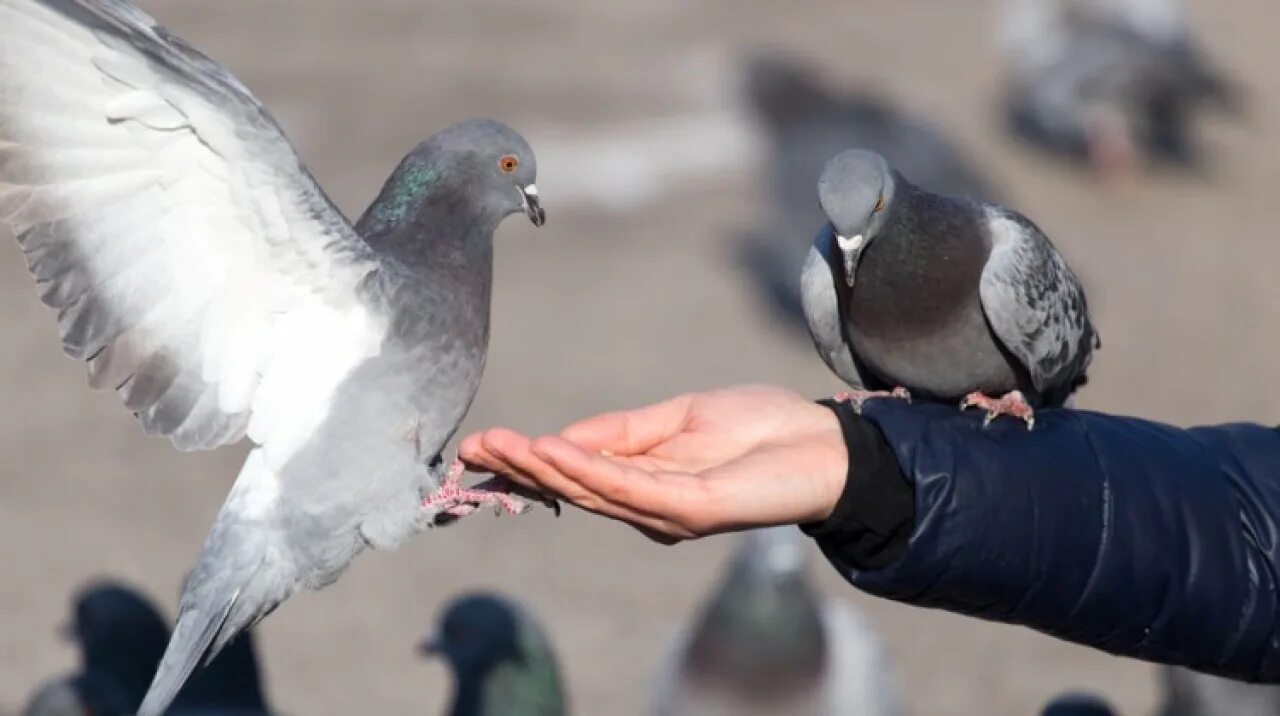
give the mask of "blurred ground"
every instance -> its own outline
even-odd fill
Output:
[[[1270,383],[1280,310],[1275,219],[1280,218],[1280,87],[1268,79],[1280,55],[1273,31],[1278,11],[1271,0],[1192,4],[1209,46],[1252,90],[1248,127],[1209,127],[1219,161],[1211,180],[1157,176],[1118,192],[1092,187],[1083,175],[1012,146],[995,129],[994,2],[920,0],[792,3],[684,2],[333,0],[155,0],[144,4],[170,27],[230,66],[276,112],[321,181],[346,211],[357,214],[404,151],[437,128],[470,115],[500,116],[547,150],[539,182],[551,222],[540,232],[515,219],[500,231],[493,343],[485,384],[468,423],[544,431],[592,411],[635,405],[683,390],[743,381],[776,381],[817,396],[837,387],[810,349],[768,323],[726,259],[723,235],[755,216],[754,153],[734,142],[700,144],[703,154],[658,177],[657,196],[614,186],[612,208],[592,208],[591,186],[571,177],[628,175],[636,154],[606,152],[619,131],[666,117],[717,116],[733,111],[731,74],[739,51],[764,45],[792,49],[824,65],[835,79],[870,82],[949,128],[1023,209],[1051,234],[1086,281],[1105,345],[1081,405],[1185,423],[1235,419],[1280,420]],[[558,521],[543,513],[519,519],[481,517],[423,536],[396,554],[367,554],[334,588],[296,597],[264,623],[260,633],[271,692],[277,706],[292,714],[436,714],[447,695],[444,667],[417,662],[412,648],[442,602],[463,588],[492,587],[526,599],[556,637],[578,714],[640,713],[651,671],[669,631],[718,575],[728,538],[663,549],[624,529],[571,511]],[[40,307],[13,244],[0,247],[0,397],[0,543],[6,575],[0,582],[0,709],[19,706],[42,678],[72,665],[74,654],[54,637],[72,589],[94,575],[113,575],[142,584],[173,609],[178,588],[238,467],[238,450],[185,456],[143,436],[113,396],[89,394],[81,367],[59,355],[52,316]],[[1153,670],[1016,629],[864,599],[820,567],[824,589],[859,602],[875,619],[897,659],[915,714],[1030,714],[1061,689],[1083,687],[1102,691],[1129,714],[1147,714],[1154,702]],[[697,180],[678,180],[676,170],[703,171]],[[558,202],[557,177],[573,188]]]

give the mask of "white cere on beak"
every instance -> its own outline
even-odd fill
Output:
[[[851,288],[854,284],[857,260],[865,244],[864,234],[851,237],[836,235],[837,244],[842,254],[846,285]]]
[[[862,247],[864,240],[864,235],[857,235],[852,237],[848,237],[837,235],[836,237],[838,245],[842,252],[853,252],[857,251]]]
[[[535,184],[530,184],[522,187],[522,193],[527,196],[531,196],[534,197],[538,196],[538,190]]]

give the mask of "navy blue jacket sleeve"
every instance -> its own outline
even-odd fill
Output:
[[[836,534],[815,535],[830,560],[855,586],[879,596],[1025,626],[1117,654],[1184,666],[1243,680],[1280,682],[1280,615],[1277,598],[1280,519],[1280,430],[1248,424],[1183,429],[1142,420],[1069,410],[1040,410],[1034,431],[1017,420],[1001,418],[984,429],[980,414],[950,407],[877,400],[867,404],[863,417],[881,431],[913,496],[913,509],[903,546],[888,564],[871,566],[850,563]]]

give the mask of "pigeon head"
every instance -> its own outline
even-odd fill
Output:
[[[819,202],[828,219],[843,258],[843,266],[847,285],[852,286],[859,258],[884,224],[892,204],[895,188],[894,173],[885,159],[877,153],[859,149],[844,151],[826,163],[818,183]]]
[[[420,144],[404,158],[382,189],[378,197],[356,224],[357,232],[372,244],[411,245],[413,236],[438,234],[489,238],[502,220],[513,214],[523,212],[535,226],[542,226],[546,219],[535,182],[537,166],[533,151],[521,135],[499,122],[486,119],[471,119],[446,128]],[[440,216],[452,217],[458,226],[439,226]],[[433,217],[431,227],[418,220],[424,216]],[[430,207],[447,206],[448,211],[426,211]]]
[[[1068,693],[1058,697],[1048,704],[1041,713],[1041,716],[1115,716],[1115,712],[1106,701],[1095,695],[1084,693]]]
[[[497,595],[480,593],[460,597],[447,606],[439,622],[436,633],[420,647],[422,652],[446,658],[456,678],[451,714],[504,714],[508,716],[542,716],[559,715],[565,713],[565,701],[556,661],[549,642],[535,621],[515,604]]]
[[[730,682],[750,691],[759,690],[760,697],[806,688],[820,678],[827,664],[827,643],[823,627],[820,604],[807,576],[807,546],[801,533],[792,527],[776,527],[749,532],[744,536],[726,576],[713,598],[706,604],[694,626],[684,667],[706,680]]]
[[[99,582],[82,589],[74,598],[72,620],[66,631],[80,648],[84,672],[104,677],[132,694],[140,701],[164,652],[169,636],[169,630],[158,609],[142,594],[125,586],[111,582]]]
[[[519,618],[514,607],[501,597],[485,594],[476,594],[457,599],[445,609],[435,635],[422,645],[422,652],[444,657],[458,675],[487,672],[505,661],[518,661],[523,658],[518,644]]]
[[[425,152],[428,165],[438,168],[446,182],[450,180],[467,184],[485,212],[500,219],[522,211],[536,227],[545,224],[545,211],[541,208],[536,184],[536,162],[533,151],[523,137],[505,125],[489,119],[471,119],[444,129],[426,142]]]

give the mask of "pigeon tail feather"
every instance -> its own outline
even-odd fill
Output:
[[[170,706],[187,680],[198,665],[207,664],[217,653],[216,639],[222,631],[238,596],[238,592],[222,607],[212,612],[200,609],[185,610],[180,616],[164,656],[151,685],[138,711],[138,716],[161,716]]]
[[[211,662],[236,636],[272,611],[292,593],[299,581],[296,565],[286,556],[290,553],[271,524],[275,517],[277,481],[259,449],[251,453],[214,524],[195,567],[183,589],[178,620],[156,674],[137,716],[161,716],[170,706],[193,671]]]

